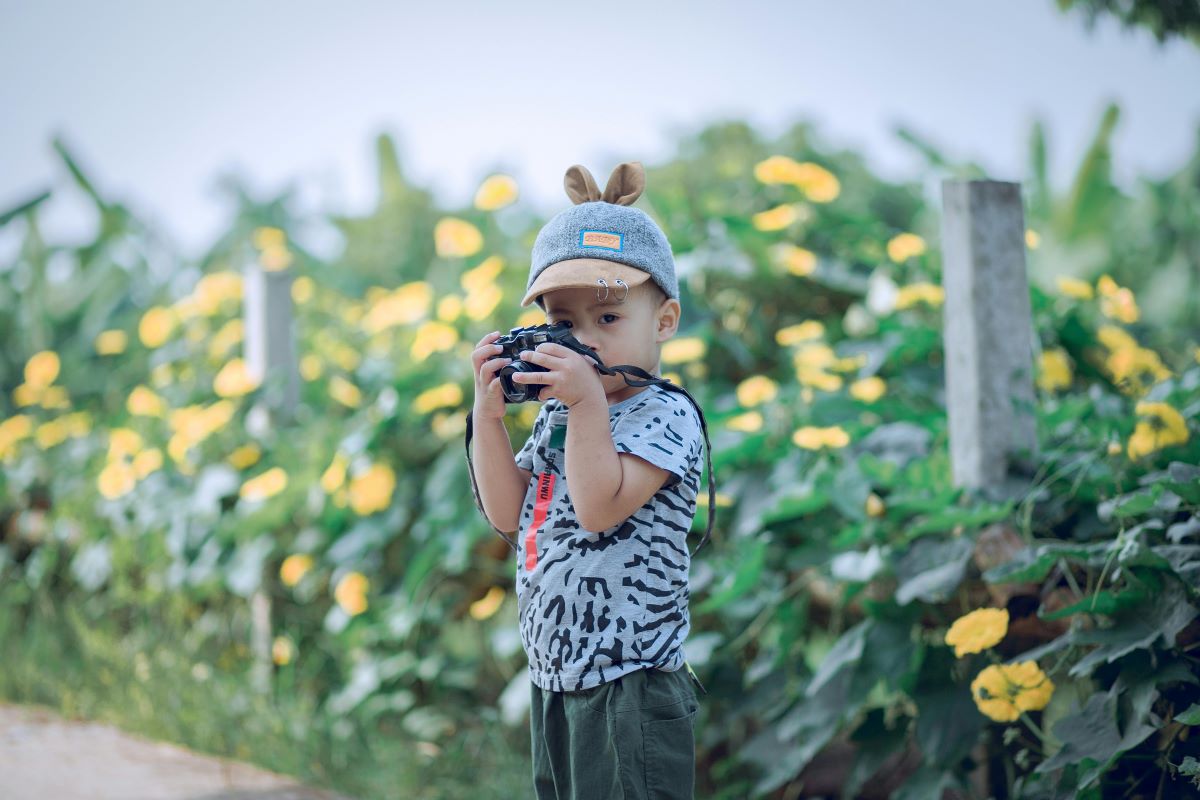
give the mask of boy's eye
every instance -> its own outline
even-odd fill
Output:
[[[602,319],[606,317],[612,317],[614,321],[618,318],[615,314],[608,313],[610,314],[606,314],[602,315]]]

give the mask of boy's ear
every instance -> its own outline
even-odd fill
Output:
[[[616,167],[611,175],[601,199],[612,204],[628,206],[633,204],[645,189],[645,178],[643,164],[639,161],[621,163]]]
[[[601,195],[597,183],[586,167],[577,164],[570,167],[566,172],[564,179],[564,189],[574,204],[597,201],[601,200]]]
[[[669,298],[657,310],[657,328],[656,339],[658,343],[666,341],[674,336],[678,329],[680,321],[681,305],[677,299]]]

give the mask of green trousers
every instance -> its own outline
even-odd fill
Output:
[[[695,687],[703,688],[687,666],[671,673],[653,669],[638,670],[580,693],[545,691],[531,683],[531,743],[535,797],[541,800],[693,800],[695,764],[694,725],[698,704]]]

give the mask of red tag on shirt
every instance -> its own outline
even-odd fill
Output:
[[[526,563],[526,570],[533,570],[537,565],[538,558],[536,536],[538,531],[545,522],[553,496],[553,488],[556,476],[549,472],[544,472],[539,475],[535,506],[533,512],[531,523],[525,535]]]

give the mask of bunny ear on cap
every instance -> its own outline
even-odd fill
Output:
[[[601,199],[612,204],[627,206],[632,205],[645,189],[645,175],[642,162],[622,162],[616,167],[611,175]]]
[[[597,183],[586,167],[576,164],[567,169],[564,179],[564,189],[574,204],[597,201],[601,199],[601,195]]]

